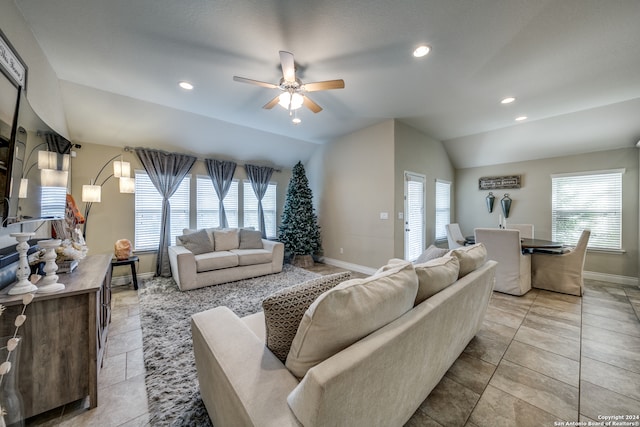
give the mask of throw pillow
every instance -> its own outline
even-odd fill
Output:
[[[261,232],[256,230],[244,229],[239,229],[239,249],[263,249],[263,245]]]
[[[447,256],[438,258],[419,264],[414,265],[415,270],[418,277],[418,291],[416,297],[415,306],[457,281],[458,277],[460,264],[458,258],[453,256]]]
[[[214,242],[216,251],[226,251],[239,248],[239,236],[238,229],[222,229],[218,230],[213,230]]]
[[[321,295],[311,305],[302,318],[285,363],[286,367],[298,378],[303,377],[308,370],[380,328],[397,319],[412,308],[418,288],[418,281],[413,265],[409,262],[392,266],[387,270],[365,279],[352,279],[342,283]]]
[[[198,255],[203,253],[212,252],[214,248],[208,235],[204,229],[193,233],[183,235],[178,237],[181,244],[189,250],[195,255]]]
[[[430,245],[414,262],[414,264],[421,264],[433,259],[439,258],[444,256],[449,250],[444,248],[439,248],[433,245]]]
[[[264,299],[262,305],[264,313],[266,332],[266,345],[276,357],[285,362],[302,317],[308,308],[322,293],[351,278],[350,272],[344,272],[320,277],[279,291]]]
[[[461,247],[450,251],[450,255],[457,257],[460,263],[459,278],[463,277],[472,271],[481,266],[486,262],[487,256],[486,248],[483,243],[478,243],[473,245]]]

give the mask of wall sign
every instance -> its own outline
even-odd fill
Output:
[[[505,189],[519,189],[521,186],[520,182],[522,177],[519,175],[511,175],[513,176],[491,177],[483,177],[479,178],[479,189],[482,190]]]
[[[6,38],[4,34],[0,31],[0,70],[18,87],[22,87],[24,92],[26,90],[27,74],[27,67]]]

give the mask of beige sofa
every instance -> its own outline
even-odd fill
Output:
[[[222,229],[212,228],[203,230],[193,230],[185,229],[183,236],[178,237],[175,246],[168,247],[172,276],[182,291],[265,275],[281,272],[283,267],[284,244],[260,238],[259,231],[243,229]],[[209,241],[210,247],[206,246]]]
[[[454,260],[457,270],[452,284],[440,290],[438,286],[425,295],[422,282],[436,281],[438,274],[425,273],[415,266],[415,280],[408,275],[413,267],[388,265],[373,276],[395,274],[400,267],[406,280],[412,307],[407,312],[322,361],[315,362],[300,379],[288,367],[299,369],[301,363],[289,363],[293,353],[300,355],[300,335],[309,335],[311,330],[305,323],[309,317],[316,315],[330,294],[339,297],[353,287],[352,280],[341,283],[331,290],[321,294],[305,312],[285,364],[265,346],[265,315],[261,312],[241,319],[226,307],[218,307],[192,316],[192,335],[201,394],[211,420],[216,427],[235,426],[384,426],[402,426],[430,393],[481,327],[492,292],[497,262],[486,261],[486,249],[482,261]],[[339,335],[357,325],[337,319],[333,329],[325,332],[328,336]],[[373,279],[354,279],[364,281],[355,285],[372,294]],[[348,298],[348,312],[358,311],[361,302],[358,298]],[[482,244],[453,250],[453,259],[459,251],[484,249]],[[376,309],[369,314],[374,322],[379,320]],[[450,265],[454,262],[447,259],[435,262]],[[428,298],[419,303],[420,295]],[[388,275],[379,280],[390,280]]]

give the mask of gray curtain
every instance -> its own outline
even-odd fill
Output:
[[[228,223],[224,207],[223,201],[227,194],[231,186],[236,167],[236,163],[229,161],[222,161],[210,159],[205,159],[208,174],[213,184],[214,189],[219,199],[219,226],[223,228],[228,228]]]
[[[167,277],[171,276],[168,254],[168,246],[170,239],[170,206],[169,199],[175,192],[196,161],[196,157],[182,154],[170,153],[158,150],[136,148],[135,152],[143,165],[151,181],[163,198],[160,237],[156,266],[156,275]]]
[[[262,203],[262,199],[267,191],[270,179],[274,169],[269,167],[262,167],[251,165],[245,165],[245,169],[254,192],[258,200],[258,219],[259,227],[262,233],[262,237],[266,239],[265,223]]]

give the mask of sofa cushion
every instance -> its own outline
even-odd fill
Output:
[[[263,249],[262,235],[260,231],[249,229],[239,229],[239,249]]]
[[[439,258],[444,256],[449,250],[444,248],[439,248],[433,245],[430,245],[414,262],[414,264],[421,264],[433,259]]]
[[[214,249],[213,245],[206,231],[203,229],[196,232],[182,235],[177,237],[180,243],[195,255],[198,255],[203,253],[212,252]]]
[[[461,247],[450,251],[449,254],[458,258],[460,266],[458,278],[463,277],[485,263],[487,259],[487,254],[486,247],[481,242],[473,245]]]
[[[266,345],[276,357],[285,362],[302,317],[308,308],[322,293],[351,278],[350,272],[343,272],[320,277],[278,291],[266,298],[262,301],[266,331]]]
[[[239,248],[239,236],[238,229],[217,229],[213,231],[213,235],[215,244],[214,246],[216,251],[226,251]]]
[[[237,254],[227,251],[217,251],[201,254],[195,256],[196,268],[197,273],[238,266],[239,262]]]
[[[302,378],[308,370],[369,334],[401,316],[413,307],[418,285],[418,281],[413,265],[409,262],[392,266],[387,270],[365,279],[352,279],[342,283],[318,297],[304,314],[284,365],[297,377]]]
[[[272,252],[264,249],[233,249],[228,252],[235,253],[238,257],[238,265],[242,266],[246,265],[250,265],[270,263],[272,260],[273,256]]]
[[[415,302],[415,306],[457,281],[458,277],[460,264],[458,258],[454,256],[445,256],[428,261],[424,263],[416,264],[414,266],[418,279],[419,284]]]

